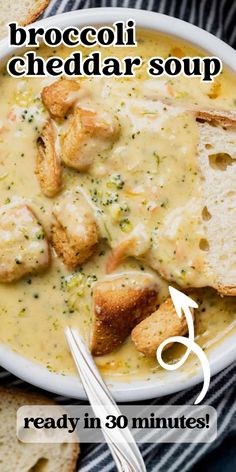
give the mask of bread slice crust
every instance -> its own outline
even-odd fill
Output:
[[[49,472],[75,472],[78,458],[80,451],[80,447],[79,443],[68,443],[65,449],[63,444],[31,444],[21,443],[16,436],[16,412],[21,406],[32,405],[56,405],[52,398],[30,391],[18,388],[10,388],[0,387],[0,407],[1,451],[4,447],[5,453],[9,453],[9,457],[1,456],[0,450],[1,467],[4,467],[4,472],[11,472],[16,469],[19,472],[25,472],[32,467],[42,460],[46,460]],[[29,469],[25,467],[26,462],[30,467]],[[4,430],[7,435],[4,439]],[[11,421],[14,417],[14,422]],[[9,465],[9,460],[12,461]]]
[[[13,21],[17,21],[21,26],[26,26],[32,23],[42,14],[49,4],[50,0],[16,0],[16,2],[12,2],[4,0],[0,0],[1,19],[0,24],[0,38],[1,38],[7,35],[7,30],[6,26],[9,22]]]

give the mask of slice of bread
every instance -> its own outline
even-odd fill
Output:
[[[192,108],[182,103],[180,107],[168,100],[168,107],[179,113],[193,116],[196,121],[196,153],[195,158],[200,175],[198,191],[189,198],[184,207],[181,206],[167,212],[163,224],[156,233],[155,242],[148,256],[148,262],[152,268],[160,272],[163,277],[180,285],[184,288],[191,287],[211,286],[224,295],[236,296],[236,155],[236,111],[230,111]],[[170,244],[169,256],[172,250],[174,254],[178,254],[178,244],[183,246],[186,256],[186,262],[183,279],[179,274],[182,262],[180,258],[160,257],[166,252],[166,239]],[[188,238],[185,231],[189,231],[188,221],[196,220],[195,234],[193,239],[196,246],[195,252],[188,257],[188,247],[185,242]],[[193,257],[201,261],[200,268],[191,274],[191,263]]]
[[[44,11],[48,5],[50,0],[0,0],[0,38],[1,38],[7,35],[7,29],[6,25],[12,21],[17,21],[20,25],[25,26],[35,21]]]
[[[211,285],[221,293],[227,295],[236,295],[236,113],[216,112],[203,111],[197,113],[199,132],[198,159],[203,179],[202,183],[203,209],[203,221],[207,250],[205,253],[207,270],[212,281]]]
[[[79,452],[79,444],[68,443],[56,444],[40,444],[42,443],[29,444],[21,442],[17,439],[16,432],[16,413],[18,408],[25,405],[49,405],[54,403],[51,399],[44,396],[31,393],[27,393],[17,389],[10,389],[0,388],[0,470],[4,472],[74,472],[76,469],[76,465]]]

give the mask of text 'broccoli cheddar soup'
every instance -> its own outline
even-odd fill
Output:
[[[67,374],[76,372],[63,332],[68,325],[78,328],[91,350],[102,373],[108,378],[129,381],[136,378],[147,378],[160,369],[155,358],[155,351],[162,341],[172,335],[187,335],[186,321],[178,319],[169,298],[168,285],[173,284],[192,296],[200,304],[194,315],[196,340],[206,351],[234,328],[236,316],[236,266],[234,222],[236,217],[235,185],[236,133],[236,77],[225,68],[213,83],[202,83],[199,78],[171,77],[149,78],[146,64],[151,56],[202,56],[193,47],[177,39],[150,32],[137,31],[138,48],[100,48],[102,56],[142,56],[143,65],[134,78],[25,78],[16,79],[7,75],[3,68],[0,79],[0,341],[16,352],[45,366],[51,371]],[[54,50],[40,46],[40,55],[48,59],[52,54],[66,58],[72,51],[62,46]],[[164,356],[171,363],[182,354],[181,347],[171,346]],[[88,51],[80,47],[84,57]]]

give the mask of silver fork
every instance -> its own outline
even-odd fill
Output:
[[[84,342],[80,336],[77,330],[67,327],[65,331],[65,335],[81,380],[83,387],[94,412],[101,420],[105,420],[106,416],[112,414],[118,416],[122,414],[115,402],[101,376],[93,359]],[[119,472],[146,472],[146,468],[142,457],[138,447],[129,429],[125,428],[122,432],[118,429],[108,430],[102,427],[102,431],[110,450]]]

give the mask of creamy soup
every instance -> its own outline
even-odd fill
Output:
[[[138,48],[100,49],[103,56],[115,55],[119,57],[141,55],[145,63],[133,79],[97,78],[80,78],[81,88],[78,95],[79,107],[100,111],[105,109],[118,119],[121,129],[120,137],[113,146],[99,154],[86,172],[80,172],[64,167],[63,172],[63,190],[78,187],[90,202],[95,212],[102,239],[94,255],[85,263],[73,272],[67,270],[62,261],[52,249],[52,262],[49,269],[38,275],[29,275],[16,282],[0,285],[0,341],[26,357],[46,366],[51,371],[66,374],[75,372],[74,364],[67,347],[63,331],[68,324],[77,328],[88,343],[92,320],[91,309],[91,294],[94,284],[106,275],[106,266],[110,251],[133,235],[138,235],[141,244],[148,247],[145,257],[129,258],[119,264],[115,273],[122,273],[135,270],[154,274],[159,287],[158,304],[168,296],[168,284],[158,273],[183,287],[203,287],[209,285],[204,269],[204,256],[199,248],[199,241],[203,236],[200,222],[201,208],[197,205],[201,178],[197,164],[196,152],[199,135],[196,122],[191,113],[178,111],[183,103],[189,107],[196,106],[236,111],[236,78],[225,68],[213,84],[200,82],[200,78],[188,78],[181,76],[172,79],[165,77],[152,79],[147,75],[146,66],[148,59],[153,56],[195,56],[203,54],[179,40],[152,33],[138,31]],[[3,71],[0,77],[0,205],[10,205],[15,202],[27,202],[48,233],[52,220],[52,207],[60,196],[51,199],[43,196],[35,172],[36,141],[48,116],[40,97],[41,89],[55,80],[51,78],[13,79]],[[196,340],[207,351],[234,329],[236,316],[236,298],[221,297],[211,289],[199,289],[195,324]],[[137,378],[146,378],[159,369],[157,362],[138,353],[128,337],[121,347],[108,355],[97,357],[96,361],[102,373],[110,379],[115,378],[128,381]],[[65,57],[72,52],[63,46],[54,50],[41,46],[39,53],[46,58],[53,54]],[[181,215],[185,232],[173,238],[173,224]],[[170,362],[174,362],[182,352],[179,347],[172,347],[165,355]],[[59,138],[66,124],[66,119],[56,124]],[[165,99],[175,100],[177,108],[173,112]],[[88,52],[82,49],[84,56]]]

